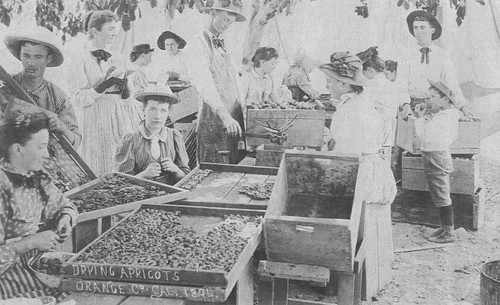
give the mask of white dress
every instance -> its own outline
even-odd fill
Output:
[[[68,84],[70,91],[71,101],[75,107],[82,135],[82,142],[80,146],[80,153],[85,162],[99,175],[112,172],[114,156],[117,147],[123,136],[134,131],[137,127],[139,122],[132,114],[134,111],[130,99],[122,100],[118,94],[99,94],[92,87],[104,78],[109,68],[113,66],[126,69],[125,59],[118,54],[114,54],[106,61],[102,61],[98,64],[97,60],[90,52],[97,49],[94,45],[89,42],[73,57],[72,67]],[[117,91],[113,87],[106,91]]]

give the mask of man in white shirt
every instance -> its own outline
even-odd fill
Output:
[[[407,18],[407,22],[410,33],[416,38],[416,44],[409,49],[407,53],[407,65],[406,69],[408,74],[408,91],[411,98],[411,103],[402,105],[404,118],[413,113],[412,108],[429,98],[429,90],[428,79],[436,82],[441,81],[448,84],[448,85],[455,95],[455,106],[462,111],[463,115],[466,119],[472,119],[473,117],[467,106],[457,79],[455,73],[452,62],[449,55],[446,50],[434,44],[433,41],[439,38],[442,32],[442,28],[439,22],[433,15],[421,10],[417,10],[409,14]]]
[[[194,83],[202,98],[202,102],[199,109],[198,134],[198,161],[237,164],[242,157],[238,147],[238,141],[243,129],[243,109],[237,83],[237,73],[231,59],[230,52],[221,35],[234,23],[247,20],[241,13],[242,9],[242,4],[240,0],[217,0],[212,7],[204,8],[211,16],[210,24],[204,31],[192,37],[187,44],[186,50],[188,58],[187,72],[192,78]]]

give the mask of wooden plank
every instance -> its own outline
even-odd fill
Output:
[[[226,294],[224,288],[216,287],[199,287],[179,286],[152,284],[140,283],[142,284],[134,283],[117,282],[109,281],[90,280],[75,278],[63,278],[61,285],[61,291],[68,291],[119,295],[146,296],[154,298],[185,299],[197,301],[214,302],[221,302],[225,300]]]
[[[128,298],[122,295],[97,294],[91,293],[73,293],[63,300],[66,302],[73,300],[75,304],[96,305],[119,305]]]
[[[239,192],[239,190],[242,186],[256,184],[260,184],[265,183],[269,176],[267,175],[245,174],[235,185],[231,190],[224,198],[221,202],[244,203],[249,204],[252,198],[245,194]],[[255,200],[258,202],[267,203],[269,200]]]
[[[254,210],[265,211],[267,207],[267,204],[261,202],[256,200],[249,203],[251,204],[245,204],[228,202],[208,201],[200,201],[196,200],[186,199],[187,200],[182,200],[172,203],[172,204],[188,206],[216,207],[222,208],[241,209],[249,209]]]
[[[450,192],[456,194],[474,194],[479,186],[482,184],[480,180],[473,175],[463,175],[451,173],[450,178]],[[402,188],[412,190],[429,191],[429,187],[428,185],[426,176],[423,169],[408,169],[402,168]]]
[[[289,281],[288,279],[273,278],[273,305],[287,305],[288,301]]]
[[[285,150],[283,146],[275,145],[262,145],[256,148],[256,159],[255,164],[258,166],[279,167],[282,158]]]
[[[71,252],[78,252],[92,242],[99,236],[98,227],[98,222],[97,218],[92,220],[89,220],[81,222],[74,228],[73,233],[74,250]]]
[[[354,274],[349,274],[339,273],[338,275],[337,273],[339,283],[338,294],[337,301],[338,299],[338,305],[351,305],[355,303],[355,298],[354,300],[355,292],[354,294],[355,282],[355,278]]]
[[[304,281],[308,281],[321,282],[325,283],[329,282],[330,276],[330,270],[327,268],[316,266],[295,264],[275,262],[269,261],[260,261],[259,264],[258,271],[261,276],[265,276],[277,278],[283,278]]]
[[[271,167],[255,166],[236,165],[228,164],[209,163],[201,162],[200,165],[200,169],[210,169],[214,171],[225,172],[232,172],[250,174],[275,175],[276,175],[279,169]]]
[[[131,296],[126,299],[126,300],[119,304],[122,305],[184,305],[186,304],[186,300],[178,299],[163,299],[158,298],[144,297]]]
[[[392,280],[392,262],[394,261],[393,248],[393,242],[391,210],[391,205],[384,205],[382,206],[377,206],[377,230],[378,246],[377,253],[379,264],[379,270],[378,279],[379,277],[378,288],[379,291],[385,288]]]
[[[378,255],[379,241],[378,234],[384,234],[384,232],[379,232],[377,223],[378,221],[377,217],[378,217],[376,208],[374,204],[365,206],[365,235],[363,241],[365,243],[366,257],[365,261],[366,279],[366,290],[367,298],[369,299],[377,294],[379,289],[379,275],[380,259]]]
[[[288,301],[288,305],[332,305],[332,303],[327,303],[319,301],[305,300],[294,298],[289,298]]]
[[[479,162],[480,158],[479,155],[473,155],[469,157],[456,156],[452,156],[453,168],[453,174],[457,175],[461,175],[472,176],[479,178]],[[411,156],[405,152],[402,157],[402,169],[419,169],[423,170],[423,162],[421,156]]]
[[[241,305],[254,305],[254,299],[253,276],[253,261],[254,260],[250,259],[241,273],[236,286],[236,304]]]
[[[261,305],[273,305],[273,285],[274,279],[272,278],[267,277],[259,276],[257,295],[258,304]]]
[[[212,172],[207,179],[202,180],[190,194],[188,199],[201,201],[203,200],[216,201],[222,201],[225,197],[245,174],[244,173],[228,172]]]

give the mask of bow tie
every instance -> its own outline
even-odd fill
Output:
[[[430,48],[426,47],[425,48],[421,48],[420,51],[422,54],[421,59],[421,63],[424,63],[424,59],[427,65],[428,63],[429,65],[429,52],[431,51]]]
[[[45,179],[49,177],[42,171],[40,171],[34,172],[32,176],[26,177],[25,175],[9,172],[5,171],[7,172],[5,172],[9,179],[13,184],[14,185],[18,187],[26,186],[28,188],[37,188],[41,186],[41,182],[44,178]]]
[[[93,56],[97,59],[98,65],[103,59],[106,63],[111,56],[111,54],[106,51],[102,49],[97,49],[99,50],[91,51],[91,52]]]
[[[225,51],[224,39],[214,36],[212,38],[212,42],[214,46],[222,49]]]

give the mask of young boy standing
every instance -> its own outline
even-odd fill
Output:
[[[456,241],[456,234],[454,230],[453,212],[452,203],[450,195],[450,174],[453,170],[452,159],[449,150],[450,145],[457,139],[458,121],[461,116],[460,111],[454,106],[455,100],[454,95],[447,85],[440,81],[436,82],[429,81],[430,85],[429,100],[424,104],[419,104],[415,109],[414,114],[418,118],[415,122],[416,131],[417,135],[422,141],[421,147],[424,170],[434,204],[438,207],[440,211],[441,227],[436,231],[430,234],[429,240],[438,243],[447,243]],[[426,113],[434,113],[429,115]]]

